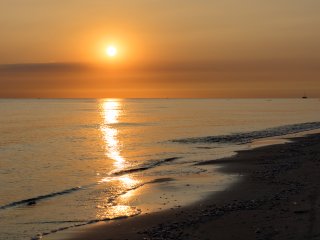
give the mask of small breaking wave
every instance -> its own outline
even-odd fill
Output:
[[[115,176],[121,175],[133,173],[147,170],[161,165],[166,163],[174,161],[180,158],[181,157],[170,157],[172,158],[167,158],[159,160],[153,161],[151,163],[138,166],[138,167],[126,169],[111,173]]]
[[[67,230],[73,228],[80,227],[100,222],[104,222],[112,220],[119,220],[135,216],[141,214],[141,209],[139,209],[133,206],[127,206],[128,210],[126,215],[122,215],[111,217],[107,217],[99,219],[85,220],[79,221],[53,221],[35,222],[38,224],[46,224],[50,223],[50,224],[54,223],[58,224],[65,223],[69,223],[73,225],[71,225],[62,227],[45,232],[42,233],[35,236],[30,239],[33,240],[39,240],[44,236],[55,233]],[[112,202],[122,195],[125,194],[130,191],[135,190],[147,184],[153,184],[167,182],[173,181],[176,179],[170,178],[156,178],[156,179],[140,184],[124,191],[116,195],[112,198],[110,198],[108,202]],[[107,209],[111,206],[107,205],[106,207]],[[27,224],[32,224],[30,223],[24,223]],[[130,212],[130,214],[127,213]]]
[[[92,187],[98,184],[99,183],[92,183],[90,184],[85,186],[81,186],[70,188],[65,190],[37,196],[32,198],[25,199],[13,202],[10,203],[2,206],[0,206],[0,210],[4,210],[13,207],[17,207],[22,205],[27,206],[32,206],[36,205],[39,201],[64,195],[66,194],[70,194],[74,192]],[[179,159],[179,157],[170,157],[172,158],[168,158],[157,160],[151,161],[151,163],[138,166],[138,167],[126,169],[117,172],[113,172],[109,175],[111,176],[115,176],[117,177],[122,175],[134,173],[147,170],[161,165],[175,160]],[[134,190],[132,189],[127,189],[130,190]],[[115,198],[117,197],[116,195]]]
[[[67,230],[73,228],[80,227],[96,223],[101,222],[106,222],[112,220],[119,220],[127,218],[136,216],[140,214],[141,214],[141,210],[134,207],[131,207],[132,211],[132,214],[130,215],[123,215],[115,217],[110,218],[98,219],[94,219],[68,226],[55,229],[51,230],[47,232],[40,233],[33,237],[31,237],[31,240],[39,240],[43,238],[44,236],[59,232]]]
[[[1,206],[0,207],[1,211],[2,210],[12,207],[15,207],[21,205],[29,205],[29,206],[33,205],[37,203],[37,201],[45,199],[63,195],[71,193],[82,189],[84,187],[75,187],[68,189],[58,192],[54,192],[49,194],[37,196],[37,197],[26,199],[14,202]]]
[[[257,139],[269,137],[283,136],[284,135],[297,133],[311,130],[320,129],[320,122],[309,122],[307,123],[295,124],[282,126],[278,127],[270,128],[263,130],[250,132],[238,133],[227,135],[212,136],[200,137],[188,138],[182,139],[172,140],[172,142],[187,144],[200,143],[208,143],[208,144],[212,143],[231,144],[229,143],[238,144],[244,144],[249,143]]]

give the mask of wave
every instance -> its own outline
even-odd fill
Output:
[[[100,219],[94,219],[86,221],[80,221],[77,223],[77,221],[74,221],[76,224],[51,230],[47,232],[40,233],[33,237],[31,237],[31,240],[39,240],[43,238],[44,236],[59,232],[67,230],[73,228],[80,227],[93,224],[100,222],[105,222],[113,220],[118,220],[125,219],[131,217],[137,216],[137,215],[141,214],[141,210],[134,207],[131,207],[131,208],[136,210],[135,212],[130,215],[121,215],[116,217]]]
[[[34,224],[32,223],[41,224],[48,224],[56,223],[54,224],[69,223],[73,223],[73,225],[71,225],[63,227],[46,232],[37,235],[31,238],[33,240],[38,240],[42,238],[43,236],[62,231],[72,228],[79,227],[96,223],[100,222],[104,222],[112,220],[120,220],[126,218],[132,217],[141,214],[141,210],[136,208],[137,207],[130,207],[132,211],[133,210],[131,215],[122,215],[114,217],[109,217],[101,219],[82,220],[82,221],[76,220],[78,221],[48,221],[40,222],[24,223],[27,224]],[[155,179],[138,185],[124,191],[116,195],[112,198],[110,198],[108,202],[110,202],[114,201],[120,196],[127,193],[128,192],[134,190],[147,184],[153,184],[167,182],[173,181],[176,179],[170,178],[157,178]]]
[[[269,137],[283,136],[284,135],[297,133],[316,129],[320,129],[320,122],[309,122],[306,123],[286,125],[278,127],[270,128],[264,130],[232,134],[228,135],[209,136],[201,137],[188,138],[182,139],[172,140],[172,142],[188,144],[199,143],[217,143],[226,144],[230,143],[239,144],[244,144],[249,143],[257,139]]]
[[[159,160],[153,161],[152,162],[148,164],[140,165],[139,167],[127,169],[121,170],[117,172],[113,172],[112,175],[116,176],[120,175],[133,173],[147,170],[161,165],[166,163],[174,161],[180,158],[178,157],[170,157],[172,158],[167,158]]]
[[[50,193],[45,195],[42,195],[31,198],[21,200],[13,202],[10,203],[2,206],[0,206],[0,210],[4,210],[12,207],[16,207],[21,205],[32,206],[36,205],[38,201],[63,195],[72,193],[76,191],[89,188],[98,184],[99,183],[94,183],[84,186],[80,186],[67,189],[62,191]],[[147,170],[178,159],[180,158],[178,157],[170,157],[172,158],[168,158],[157,160],[152,161],[152,163],[141,165],[139,167],[121,170],[121,171],[111,173],[110,176],[118,176]],[[112,198],[110,198],[110,201],[112,201],[119,196],[117,195]],[[143,184],[153,183],[151,182],[147,182]],[[135,189],[127,189],[127,191],[133,190]],[[120,195],[125,193],[125,192],[120,194]]]
[[[12,207],[15,207],[21,205],[29,205],[29,206],[33,205],[37,203],[37,201],[62,195],[71,193],[82,189],[84,187],[75,187],[61,191],[58,192],[54,192],[46,195],[42,195],[32,198],[22,200],[14,202],[1,206],[0,207],[1,211],[2,210]]]

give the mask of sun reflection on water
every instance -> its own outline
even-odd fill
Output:
[[[103,137],[106,159],[112,160],[114,168],[112,172],[116,172],[123,169],[127,166],[125,158],[121,155],[122,145],[121,141],[119,139],[119,127],[117,124],[121,115],[123,110],[121,100],[115,99],[106,99],[101,101],[100,105],[102,120],[100,128]],[[108,176],[103,178],[98,182],[103,183],[108,183],[110,188],[114,191],[114,196],[111,197],[112,201],[110,203],[110,199],[104,199],[101,204],[98,204],[97,209],[97,216],[99,219],[108,218],[114,218],[122,216],[130,216],[139,214],[139,210],[131,206],[121,204],[116,201],[117,197],[130,192],[139,186],[140,182],[129,175],[121,176],[112,176]]]
[[[119,185],[128,189],[132,189],[133,188],[139,184],[139,181],[130,177],[127,174],[126,176],[114,177],[107,177],[103,178],[100,182],[104,182],[119,181]]]
[[[121,145],[118,138],[118,129],[114,125],[119,122],[119,116],[121,113],[121,105],[120,100],[112,99],[108,99],[106,100],[102,100],[101,107],[101,114],[103,119],[103,123],[100,128],[103,135],[105,146],[106,152],[106,156],[114,161],[114,166],[118,169],[123,169],[124,167],[125,159],[121,155]]]
[[[133,216],[140,214],[141,210],[136,208],[137,207],[133,207],[125,205],[119,205],[115,206],[111,206],[108,208],[109,210],[108,212],[102,211],[97,213],[97,218],[101,220],[110,219],[114,219],[122,217],[126,217]]]

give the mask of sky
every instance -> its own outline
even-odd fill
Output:
[[[176,97],[215,98],[243,98],[300,97],[305,93],[311,97],[320,97],[320,0],[270,0],[266,1],[254,0],[171,0],[34,0],[0,0],[0,97],[35,97],[39,98],[108,97],[112,98],[151,97],[172,98]],[[105,48],[110,45],[116,46],[118,53],[115,57],[108,57],[105,53]]]

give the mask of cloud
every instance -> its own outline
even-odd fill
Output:
[[[60,72],[77,71],[81,71],[89,69],[87,68],[89,67],[85,64],[77,63],[31,63],[25,64],[21,63],[23,64],[4,64],[0,65],[0,73],[22,73],[43,72]]]
[[[320,60],[316,59],[298,60],[282,60],[273,59],[269,60],[231,60],[182,62],[139,62],[132,64],[121,64],[115,65],[80,63],[42,63],[20,64],[6,64],[0,65],[0,78],[1,74],[28,73],[65,73],[72,72],[70,73],[80,72],[105,72],[120,71],[124,73],[131,72],[165,72],[169,73],[172,72],[262,72],[295,71],[320,71]]]

